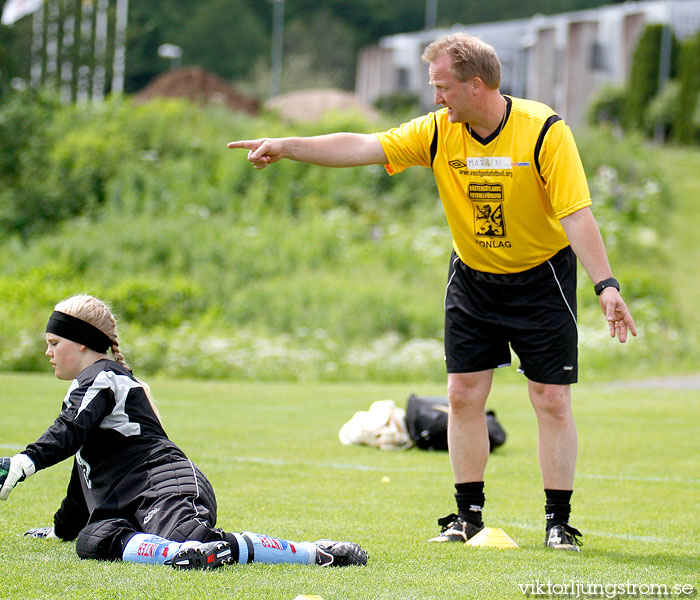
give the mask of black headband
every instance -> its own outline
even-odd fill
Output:
[[[109,337],[97,328],[83,320],[59,311],[54,311],[51,315],[46,327],[46,332],[51,333],[78,343],[98,352],[104,353],[112,346],[112,342]]]

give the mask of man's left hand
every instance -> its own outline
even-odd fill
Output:
[[[637,335],[636,327],[633,319],[625,303],[617,290],[613,287],[607,287],[601,293],[599,297],[600,306],[608,322],[611,337],[617,337],[620,343],[625,343],[627,340],[627,335],[628,329],[634,337]]]

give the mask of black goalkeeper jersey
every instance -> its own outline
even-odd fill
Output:
[[[115,361],[103,359],[84,369],[71,384],[63,401],[63,407],[57,419],[35,443],[28,445],[24,451],[34,462],[37,470],[50,467],[74,455],[87,511],[91,515],[97,508],[119,510],[119,505],[134,498],[142,490],[130,488],[130,479],[136,488],[140,487],[142,467],[162,456],[186,459],[185,455],[168,438],[143,387],[125,367]]]

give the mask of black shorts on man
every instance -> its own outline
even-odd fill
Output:
[[[520,360],[519,371],[534,382],[549,384],[568,384],[577,382],[577,352],[578,335],[576,319],[576,256],[568,245],[542,264],[522,272],[509,274],[493,274],[474,270],[463,263],[453,250],[445,298],[445,358],[448,373],[476,372],[511,365],[510,347]]]

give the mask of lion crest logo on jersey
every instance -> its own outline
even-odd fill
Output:
[[[485,183],[469,183],[468,194],[473,203],[474,211],[475,235],[479,237],[505,237],[506,233],[503,206],[504,192],[502,183],[483,182]]]

